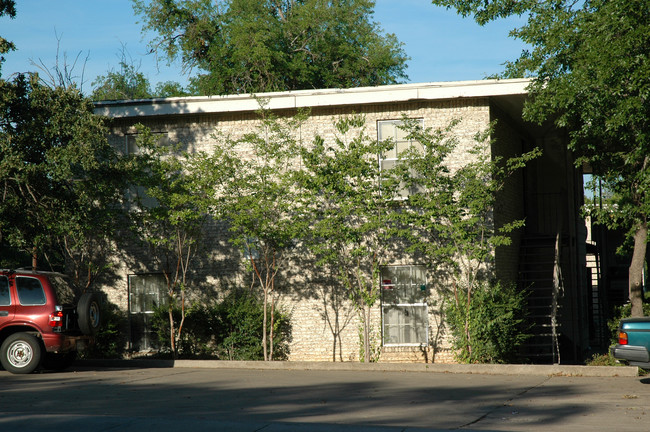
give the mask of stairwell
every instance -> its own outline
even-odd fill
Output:
[[[558,300],[562,293],[562,279],[559,269],[559,239],[553,236],[540,236],[528,236],[522,240],[520,252],[520,265],[518,283],[520,289],[527,289],[529,293],[527,303],[528,320],[531,326],[529,330],[531,336],[521,348],[521,356],[529,362],[544,364],[555,364],[560,362],[558,345],[558,341],[560,336],[559,319],[561,311],[558,304]]]

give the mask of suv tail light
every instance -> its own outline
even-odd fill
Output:
[[[621,345],[627,345],[628,343],[628,336],[626,332],[620,331],[618,335],[618,343]]]
[[[49,316],[49,325],[55,329],[63,327],[63,307],[59,305],[55,306],[55,312],[51,313]]]

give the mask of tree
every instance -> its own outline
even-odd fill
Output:
[[[0,17],[5,15],[12,19],[15,18],[16,13],[14,0],[0,0]],[[5,59],[3,55],[10,51],[15,50],[15,46],[12,42],[5,39],[0,36],[0,73],[2,65]]]
[[[132,64],[125,63],[123,59],[120,63],[120,71],[110,71],[105,75],[98,76],[93,82],[94,89],[91,98],[96,101],[109,100],[122,100],[143,99],[152,97],[149,80]]]
[[[492,326],[496,330],[516,330],[517,319],[512,326],[504,324],[506,317],[493,316],[493,321],[480,320],[490,316],[491,309],[480,302],[491,295],[487,286],[494,288],[493,298],[502,301],[514,296],[512,304],[500,304],[504,310],[511,306],[520,307],[522,303],[521,292],[518,296],[505,285],[494,283],[493,264],[495,248],[510,244],[510,234],[523,226],[524,220],[509,221],[500,226],[494,226],[494,212],[498,211],[497,198],[507,179],[512,173],[540,154],[539,149],[506,160],[491,155],[491,129],[476,134],[474,146],[466,154],[467,162],[462,166],[454,169],[449,164],[449,157],[455,152],[459,142],[452,132],[458,122],[454,121],[442,129],[423,128],[418,122],[405,118],[401,127],[405,131],[407,140],[417,143],[399,154],[400,162],[385,175],[384,184],[392,181],[409,191],[399,210],[390,214],[396,235],[406,239],[409,251],[426,257],[430,267],[436,272],[436,278],[452,285],[452,290],[442,289],[448,298],[447,317],[455,338],[454,342],[462,360],[473,362],[480,360],[497,360],[486,353],[486,342],[478,339],[476,335],[490,336],[493,341],[502,341],[504,334],[492,338],[489,327],[500,319],[500,326]],[[499,355],[512,354],[499,343]],[[501,310],[494,306],[492,310]]]
[[[381,143],[367,135],[364,128],[365,120],[363,116],[356,115],[338,120],[335,125],[337,135],[333,143],[328,143],[321,137],[316,138],[313,146],[302,150],[303,167],[299,172],[299,183],[306,197],[304,201],[308,204],[303,212],[309,215],[310,227],[307,241],[310,249],[318,259],[318,264],[336,269],[336,276],[343,285],[358,314],[361,328],[361,359],[366,362],[376,361],[377,357],[373,345],[372,308],[379,298],[380,268],[384,261],[388,243],[388,209],[392,202],[392,191],[380,189],[380,170],[376,157],[393,144]]]
[[[180,84],[172,81],[158,83],[152,92],[149,79],[143,73],[139,71],[139,64],[137,64],[129,57],[126,47],[122,46],[120,65],[119,71],[111,70],[104,75],[98,76],[93,82],[94,89],[91,97],[94,101],[113,100],[145,99],[147,98],[162,97],[185,96],[189,94]]]
[[[259,130],[244,134],[241,138],[221,137],[222,143],[216,146],[212,155],[197,154],[197,176],[203,183],[203,190],[211,190],[214,198],[211,208],[212,216],[228,223],[232,243],[239,248],[248,261],[253,277],[251,287],[256,286],[260,289],[264,307],[262,341],[265,362],[273,360],[274,350],[274,320],[276,303],[279,289],[276,282],[278,274],[286,265],[288,252],[296,246],[296,241],[301,237],[302,223],[295,197],[292,174],[294,170],[299,146],[295,132],[305,115],[299,113],[296,117],[283,121],[277,118],[264,108],[264,102],[260,101],[262,107],[259,112],[261,120]]]
[[[190,272],[200,246],[207,209],[207,197],[198,192],[195,181],[193,159],[186,152],[181,152],[179,146],[171,146],[164,142],[159,142],[149,129],[140,126],[137,144],[140,152],[134,158],[138,166],[136,170],[137,178],[131,188],[134,193],[137,211],[133,213],[137,234],[150,248],[153,258],[158,261],[166,281],[168,301],[167,305],[171,353],[175,358],[178,354],[179,344],[182,338],[183,327],[186,315],[186,292],[190,286]],[[174,311],[179,302],[181,314],[180,323],[174,317]]]
[[[105,269],[106,257],[99,252],[109,247],[111,235],[119,218],[121,195],[126,183],[126,168],[106,138],[106,130],[102,119],[94,115],[92,103],[75,88],[49,87],[42,84],[36,74],[28,76],[18,75],[12,82],[0,80],[0,229],[0,243],[32,256],[32,266],[37,267],[41,258],[45,258],[53,266],[62,266],[66,260],[83,290],[88,287],[99,273]]]
[[[152,51],[172,61],[180,57],[186,70],[197,68],[202,72],[190,79],[196,94],[233,94],[318,88],[371,86],[396,83],[406,78],[405,70],[407,58],[400,43],[393,34],[384,34],[378,24],[371,21],[374,4],[372,0],[292,0],[288,1],[268,0],[196,0],[182,1],[156,0],[149,2],[134,0],[134,11],[143,18],[143,31],[152,31],[158,34],[150,43]]]
[[[646,0],[590,0],[582,2],[567,0],[514,2],[507,0],[433,0],[434,4],[455,8],[464,16],[472,15],[480,25],[492,20],[513,15],[527,15],[527,23],[510,33],[530,46],[517,60],[507,64],[506,76],[533,75],[529,98],[524,111],[525,118],[539,122],[549,119],[568,132],[570,139],[569,148],[575,152],[577,166],[587,163],[592,166],[594,173],[604,178],[614,195],[614,205],[594,215],[598,221],[611,227],[624,227],[634,245],[629,272],[629,295],[632,306],[632,316],[642,316],[643,267],[645,262],[648,237],[650,147],[650,101],[647,90],[650,84],[650,44],[650,6]]]

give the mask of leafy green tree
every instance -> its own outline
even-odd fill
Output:
[[[169,332],[169,341],[172,354],[177,357],[186,315],[186,291],[190,288],[191,282],[190,278],[192,266],[199,250],[207,209],[207,197],[197,192],[195,181],[193,159],[179,148],[160,141],[148,128],[140,127],[137,143],[139,152],[134,158],[137,163],[137,176],[131,188],[137,211],[132,212],[138,236],[150,247],[152,258],[156,260],[162,270],[167,284]],[[175,307],[179,307],[181,311],[180,322],[175,318],[174,311]]]
[[[129,56],[125,46],[123,46],[118,71],[112,70],[108,71],[105,75],[98,76],[93,82],[94,89],[91,98],[96,101],[109,100],[118,100],[141,99],[160,97],[186,96],[190,94],[179,83],[171,81],[158,83],[152,92],[149,79],[139,70],[139,65],[134,62]]]
[[[372,309],[380,295],[379,283],[380,267],[384,262],[388,243],[387,212],[392,200],[390,191],[380,189],[380,172],[376,157],[393,144],[379,143],[365,132],[365,117],[357,115],[337,120],[335,126],[337,133],[333,143],[326,142],[323,138],[317,137],[313,145],[302,150],[303,165],[298,174],[298,180],[304,194],[307,205],[303,211],[310,217],[310,230],[306,241],[318,260],[318,264],[330,266],[338,271],[337,276],[345,288],[357,311],[361,325],[361,357],[364,362],[376,361],[376,350],[373,346]]]
[[[0,17],[5,16],[5,15],[12,19],[15,18],[16,13],[14,0],[0,0]],[[2,65],[5,59],[3,55],[10,51],[15,50],[15,46],[12,42],[7,40],[0,36],[0,73]]]
[[[449,158],[457,149],[459,142],[453,131],[458,121],[453,122],[443,129],[424,128],[417,122],[404,117],[401,128],[405,130],[407,140],[417,143],[399,154],[400,162],[386,174],[382,184],[393,182],[409,192],[398,210],[390,214],[395,235],[408,241],[407,251],[425,256],[439,279],[452,284],[452,292],[447,292],[451,326],[463,360],[483,359],[486,353],[476,356],[475,348],[484,343],[477,337],[476,324],[490,312],[484,303],[486,283],[494,277],[492,264],[496,247],[510,244],[510,233],[524,225],[522,220],[509,221],[501,226],[494,226],[494,213],[497,209],[497,198],[507,179],[512,173],[540,154],[538,149],[506,160],[492,155],[489,137],[492,129],[476,134],[474,147],[469,150],[466,156],[468,160],[463,166],[456,168],[449,167]],[[504,287],[501,293],[508,293]]]
[[[393,34],[384,34],[378,24],[371,21],[375,1],[367,0],[292,0],[288,1],[268,0],[194,0],[180,1],[158,0],[150,1],[134,0],[134,10],[143,19],[143,31],[152,31],[158,34],[150,43],[152,50],[170,60],[181,59],[187,71],[197,67],[201,72],[190,80],[195,92],[202,94],[232,94],[314,88],[355,87],[397,83],[406,78],[405,70],[407,58],[400,43]]]
[[[98,76],[93,82],[94,89],[91,98],[96,101],[109,100],[120,100],[143,99],[152,97],[149,80],[143,73],[139,72],[137,67],[132,64],[125,63],[123,59],[120,63],[120,71],[110,71],[105,75]]]
[[[203,184],[203,190],[211,190],[214,200],[210,210],[213,217],[228,223],[231,236],[230,241],[241,250],[248,262],[253,276],[252,287],[259,287],[264,307],[262,341],[264,360],[271,361],[273,356],[275,305],[279,294],[276,284],[277,275],[286,264],[287,252],[295,247],[295,242],[301,235],[301,223],[294,194],[291,174],[294,168],[298,145],[295,132],[303,117],[299,115],[284,122],[262,108],[260,112],[261,121],[258,130],[244,134],[241,138],[219,137],[221,142],[210,155],[197,154],[197,176]]]
[[[478,24],[513,15],[526,15],[527,22],[510,33],[529,45],[518,59],[507,64],[506,76],[534,76],[524,113],[525,118],[534,121],[552,120],[568,132],[570,139],[569,148],[575,152],[577,166],[587,163],[604,179],[612,192],[614,205],[594,214],[595,220],[609,226],[627,229],[633,251],[629,272],[629,295],[632,306],[632,316],[642,316],[643,265],[646,260],[650,206],[649,188],[650,138],[650,99],[647,94],[650,83],[650,6],[646,0],[589,0],[581,2],[570,0],[525,1],[513,2],[509,0],[433,0],[434,4],[454,8],[464,16],[473,15]]]
[[[93,114],[93,104],[75,88],[51,87],[43,85],[37,75],[18,75],[12,82],[0,80],[0,186],[0,242],[5,246],[22,251],[32,256],[32,266],[37,267],[41,258],[45,258],[53,266],[70,266],[81,289],[86,289],[105,268],[110,239],[121,216],[120,207],[122,192],[125,186],[127,167],[106,140],[106,130],[102,119]]]
[[[158,98],[188,96],[192,94],[184,88],[180,83],[172,81],[166,81],[157,83],[154,89],[152,96]]]
[[[482,280],[477,282],[473,290],[471,302],[461,301],[449,301],[445,310],[445,318],[449,325],[453,336],[452,344],[455,350],[457,359],[464,363],[510,363],[517,360],[518,350],[521,345],[528,337],[525,324],[526,292],[519,290],[514,286]]]

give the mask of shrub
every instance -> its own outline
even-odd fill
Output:
[[[126,313],[122,311],[114,304],[103,302],[101,307],[102,325],[94,339],[94,343],[88,346],[87,349],[80,353],[82,358],[99,358],[103,359],[114,358],[121,358],[126,350],[128,323]]]
[[[263,304],[255,295],[245,290],[234,290],[219,303],[211,306],[196,304],[187,309],[181,339],[178,345],[180,358],[217,358],[225,360],[263,360],[262,337]],[[290,327],[288,315],[276,310],[274,321],[274,359],[282,360],[287,358]],[[169,352],[169,322],[167,306],[155,311],[152,325],[158,336],[158,341],[163,350]],[[173,311],[176,324],[180,323],[181,311],[176,306]]]
[[[452,343],[458,361],[465,363],[506,363],[516,360],[519,346],[528,338],[525,316],[525,308],[526,292],[516,289],[514,285],[509,285],[498,283],[479,282],[473,289],[468,306],[466,289],[458,289],[458,302],[455,297],[450,299],[446,302],[445,317],[453,338]]]
[[[617,332],[620,320],[631,316],[631,305],[629,302],[624,305],[616,307],[614,310],[613,316],[608,322],[608,328],[610,332],[611,343],[612,345],[617,343],[618,336]],[[644,316],[650,316],[650,292],[644,296],[643,311]]]

